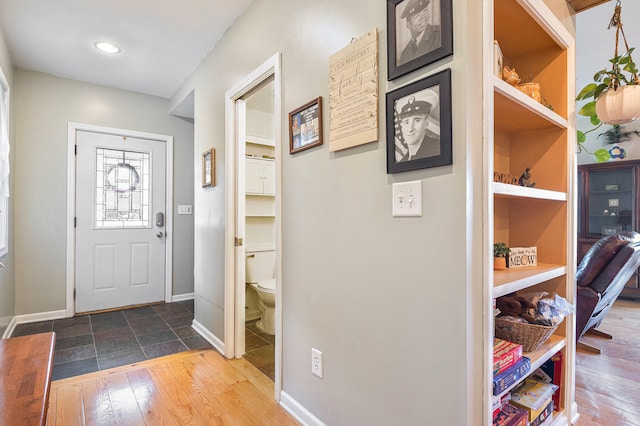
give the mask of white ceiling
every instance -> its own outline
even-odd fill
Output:
[[[62,77],[166,98],[170,98],[180,86],[191,74],[237,18],[243,13],[253,0],[0,0],[0,24],[8,46],[13,64],[18,68],[51,74]],[[98,41],[111,41],[123,50],[119,55],[107,55],[95,50],[94,43]]]
[[[593,75],[599,70],[609,66],[608,60],[614,56],[615,40],[615,28],[607,29],[615,8],[616,1],[610,1],[579,13],[576,16],[576,91],[578,92],[587,84],[593,82]],[[621,19],[626,37],[630,47],[636,47],[632,56],[637,65],[640,65],[640,26],[638,22],[640,15],[640,0],[627,0],[621,2],[622,8]],[[620,35],[619,54],[623,54],[626,50]]]
[[[22,69],[38,71],[76,80],[163,97],[170,98],[221,38],[228,27],[243,13],[253,0],[0,0],[0,22],[14,65]],[[614,9],[615,2],[611,1],[579,13],[576,18],[577,32],[577,91],[589,82],[594,73],[607,65],[607,61],[613,54],[615,31],[606,29]],[[632,28],[640,14],[640,1],[628,0],[623,3],[622,18],[630,45],[640,47],[640,28]],[[114,56],[101,53],[92,45],[99,40],[112,41],[121,47],[122,53]],[[636,61],[640,62],[640,48],[636,53]]]

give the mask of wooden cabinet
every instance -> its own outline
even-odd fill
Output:
[[[503,56],[504,65],[514,68],[524,80],[540,83],[542,103],[535,100],[494,74],[494,55],[485,55],[485,92],[491,97],[486,100],[485,128],[486,223],[484,239],[486,245],[485,266],[486,301],[487,341],[492,341],[494,328],[493,305],[495,298],[515,292],[545,291],[558,294],[573,304],[575,297],[575,252],[573,183],[575,179],[575,127],[569,118],[575,115],[573,63],[574,59],[574,39],[542,0],[486,0],[486,10],[493,10],[484,41],[486,52],[493,52],[494,39],[498,43]],[[560,351],[563,356],[561,397],[559,406],[555,408],[553,425],[571,424],[578,411],[574,401],[575,320],[570,314],[539,350],[523,354],[531,359],[531,373]],[[511,247],[537,247],[538,266],[493,271],[493,242],[504,242]],[[531,180],[536,187],[529,187],[493,182],[494,172],[519,177],[527,167],[531,170]],[[492,396],[490,365],[486,365],[486,413],[484,424],[491,424],[491,403],[511,390],[515,384],[498,396]],[[487,358],[491,360],[492,348],[488,348]]]
[[[638,231],[640,212],[639,194],[640,160],[622,161],[606,163],[582,165],[578,167],[578,195],[579,199],[578,214],[578,245],[577,258],[578,264],[591,246],[603,236],[626,230]],[[620,297],[640,298],[640,291],[638,273],[637,271],[629,281]]]
[[[275,195],[275,161],[268,159],[246,158],[246,193],[256,195]]]

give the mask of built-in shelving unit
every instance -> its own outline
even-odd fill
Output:
[[[276,177],[275,158],[275,141],[271,138],[248,134],[246,142],[245,175],[245,204],[246,238],[247,251],[275,250],[275,219],[276,215],[275,206]]]
[[[575,289],[575,215],[574,188],[575,182],[574,73],[574,39],[542,0],[485,0],[487,25],[484,42],[486,48],[485,63],[485,166],[486,185],[484,241],[486,245],[485,304],[486,311],[487,351],[484,424],[491,425],[491,404],[497,397],[492,396],[492,346],[494,334],[493,305],[495,298],[516,292],[545,291],[558,294],[573,304]],[[574,400],[575,320],[570,314],[539,350],[523,354],[531,359],[531,373],[557,353],[562,351],[563,367],[560,406],[554,408],[554,426],[567,425],[578,415]],[[538,266],[493,271],[493,242],[504,242],[511,247],[537,247]],[[494,39],[499,44],[505,65],[515,69],[523,81],[533,81],[540,84],[542,101],[538,102],[494,74]],[[536,187],[529,187],[493,182],[494,172],[519,177],[527,167],[531,172],[531,180]],[[509,392],[517,383],[502,394]]]

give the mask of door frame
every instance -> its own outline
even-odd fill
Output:
[[[173,136],[107,127],[81,123],[68,122],[67,167],[67,248],[66,253],[66,317],[72,317],[75,313],[75,304],[74,293],[76,281],[76,232],[74,224],[76,213],[76,184],[77,172],[75,148],[77,131],[83,131],[159,141],[166,143],[165,182],[165,234],[165,303],[172,302],[173,237]]]
[[[275,366],[274,397],[276,401],[280,400],[281,383],[282,337],[282,236],[282,192],[281,188],[282,130],[282,87],[281,54],[279,51],[225,93],[225,126],[226,130],[225,145],[225,179],[226,183],[225,200],[225,215],[227,223],[225,230],[225,252],[224,355],[228,358],[240,358],[243,354],[238,351],[239,347],[244,346],[244,341],[239,346],[237,326],[244,317],[244,303],[239,307],[236,284],[236,272],[237,264],[235,243],[237,222],[236,216],[245,213],[236,211],[238,192],[238,176],[245,173],[244,166],[238,159],[237,121],[236,102],[273,75],[274,81],[274,123],[276,146],[275,152],[276,174],[276,195],[275,199],[276,223],[275,241],[276,257],[275,278],[277,283],[275,317],[276,326],[275,345]]]

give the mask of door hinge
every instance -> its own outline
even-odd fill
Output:
[[[77,155],[77,145],[78,144],[74,145],[74,155]]]
[[[238,247],[243,246],[243,238],[240,238],[236,237],[235,240],[235,246]]]
[[[78,227],[77,226],[77,217],[74,217],[74,228]]]
[[[74,287],[73,296],[74,302],[76,299],[76,290]]]

